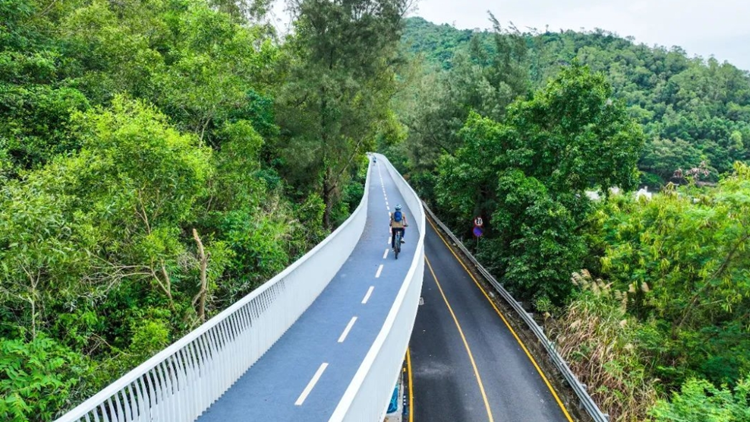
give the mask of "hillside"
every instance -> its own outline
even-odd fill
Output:
[[[393,102],[404,128],[403,143],[380,143],[442,219],[467,240],[466,245],[503,286],[543,317],[545,328],[567,362],[601,408],[616,422],[653,421],[706,421],[713,414],[728,422],[748,421],[747,391],[750,384],[750,339],[747,334],[750,311],[750,173],[748,141],[750,134],[750,76],[727,63],[688,57],[680,48],[647,47],[602,31],[529,34],[495,24],[492,31],[471,32],[414,18],[407,20],[400,48],[414,54],[405,89]],[[631,193],[644,184],[657,188],[652,198],[637,198]],[[480,239],[473,238],[471,221],[481,215],[485,231]],[[592,202],[586,193],[593,189],[609,193],[612,185],[622,189]]]
[[[750,161],[750,75],[728,63],[720,63],[714,59],[691,58],[680,48],[649,47],[604,31],[585,32],[565,31],[556,33],[521,34],[529,51],[524,63],[529,76],[530,88],[539,88],[551,76],[575,60],[605,74],[613,88],[615,97],[626,101],[629,113],[642,125],[648,141],[640,156],[639,169],[645,173],[641,182],[655,187],[670,181],[682,182],[672,176],[679,169],[699,168],[703,162],[710,173],[707,180],[716,181],[720,174],[731,171],[733,161]],[[476,34],[475,44],[482,47],[477,51],[492,55],[495,50],[492,31],[477,32],[457,29],[447,25],[436,25],[419,18],[408,18],[402,40],[402,47],[422,55],[426,62],[439,69],[445,70],[454,68],[459,54],[472,54],[472,63],[481,63],[483,59],[471,52],[472,38]]]

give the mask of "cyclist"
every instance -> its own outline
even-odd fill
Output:
[[[404,236],[405,238],[405,229],[408,225],[407,220],[405,215],[402,211],[401,204],[395,206],[395,212],[391,213],[390,217],[391,239],[391,244],[393,249],[395,249],[395,238],[397,232],[401,232],[401,243],[405,243]]]

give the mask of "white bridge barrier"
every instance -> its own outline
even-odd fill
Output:
[[[378,162],[385,164],[411,213],[412,221],[416,223],[420,234],[419,240],[416,245],[412,263],[382,328],[329,421],[330,422],[350,421],[355,422],[381,422],[384,418],[387,408],[400,373],[415,321],[423,281],[424,261],[425,214],[420,200],[414,191],[388,161],[383,155],[377,155]]]
[[[90,422],[193,422],[242,376],[272,346],[318,297],[348,258],[348,254],[340,251],[353,251],[363,232],[366,221],[370,178],[368,173],[363,199],[358,207],[346,222],[312,250],[272,279],[198,328],[125,375],[71,411],[59,418],[57,422],[85,421]],[[423,236],[424,217],[420,202],[413,193],[406,201],[412,210],[419,210],[419,226]],[[420,292],[411,290],[399,294],[399,302],[416,303]],[[418,269],[413,263],[409,277],[422,278],[422,255],[420,252]],[[395,382],[395,376],[390,376],[389,385],[381,387],[376,396],[389,395]],[[409,337],[398,338],[399,366]],[[390,323],[405,321],[388,315]],[[410,307],[407,317],[413,322],[414,315]],[[389,354],[392,350],[390,341],[386,343]],[[394,363],[389,362],[388,368],[394,367]],[[375,363],[382,364],[379,356]]]

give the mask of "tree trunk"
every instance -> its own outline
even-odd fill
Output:
[[[198,303],[198,313],[201,323],[205,322],[205,308],[207,293],[207,265],[209,256],[205,252],[202,242],[200,239],[196,229],[193,229],[193,236],[197,244],[200,261],[200,290],[193,300],[193,304]]]
[[[167,296],[169,300],[169,307],[174,310],[174,306],[173,297],[171,291],[171,281],[165,265],[163,260],[160,261],[162,275],[164,278],[164,283],[162,283],[158,276],[153,268],[151,268],[151,272],[153,276],[160,288],[164,291]]]
[[[330,230],[331,226],[332,191],[331,186],[332,181],[330,169],[328,161],[328,137],[326,116],[327,110],[326,90],[324,86],[320,88],[321,102],[320,127],[321,131],[321,139],[323,146],[323,171],[324,173],[322,191],[322,198],[325,205],[323,219],[323,227]]]
[[[323,219],[323,224],[326,229],[330,229],[331,227],[332,194],[331,184],[330,177],[330,171],[326,167],[323,182],[323,200],[325,205]]]
[[[35,340],[37,336],[36,323],[36,302],[34,298],[30,299],[31,308],[32,330],[32,340]]]

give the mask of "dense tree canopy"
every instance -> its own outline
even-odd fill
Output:
[[[750,338],[745,334],[750,302],[750,279],[747,272],[750,258],[747,248],[750,242],[750,167],[737,162],[734,174],[722,180],[717,188],[708,192],[668,190],[647,203],[626,203],[612,206],[611,217],[603,224],[604,241],[609,246],[602,261],[602,274],[621,290],[636,290],[637,294],[630,295],[628,306],[631,314],[653,325],[653,337],[647,346],[655,349],[651,351],[664,365],[658,369],[660,378],[666,381],[676,378],[681,380],[687,376],[703,375],[719,385],[723,383],[735,384],[750,371]]]
[[[364,154],[385,117],[393,119],[386,102],[393,89],[393,67],[403,8],[400,2],[298,2],[298,32],[285,41],[278,38],[264,16],[270,1],[174,0],[79,1],[9,0],[0,4],[0,264],[0,420],[50,420],[123,374],[276,274],[319,241],[348,215],[349,209],[360,200]],[[301,138],[312,143],[311,153],[330,157],[316,161],[313,178],[308,168],[290,160],[286,150]],[[291,120],[293,95],[310,95],[310,106],[302,117],[322,121],[326,131]],[[340,39],[361,39],[356,50],[341,48]],[[328,175],[335,187],[321,191],[318,175]],[[322,58],[335,51],[338,63],[328,70]],[[314,107],[322,102],[330,105],[321,120]],[[337,90],[318,95],[326,86]]]
[[[688,57],[681,48],[648,47],[600,30],[584,33],[571,31],[519,33],[514,27],[502,28],[490,15],[493,31],[470,31],[434,25],[419,18],[408,19],[401,45],[421,66],[413,85],[398,96],[394,104],[407,131],[405,142],[385,149],[406,158],[396,161],[425,198],[460,235],[470,236],[471,220],[482,215],[486,230],[481,240],[468,243],[478,257],[519,299],[530,299],[531,307],[543,314],[560,351],[603,409],[618,421],[747,420],[748,332],[747,252],[750,241],[747,204],[750,118],[750,74],[727,63]],[[629,190],[644,185],[663,190],[650,200],[645,195],[636,200]]]
[[[484,216],[486,236],[473,246],[477,255],[520,298],[545,315],[562,353],[616,420],[719,420],[747,421],[748,355],[750,205],[750,75],[727,63],[688,57],[680,48],[647,47],[604,31],[524,33],[491,17],[492,31],[461,30],[403,16],[410,3],[405,0],[289,0],[294,32],[282,39],[267,22],[271,0],[5,0],[0,7],[0,420],[50,421],[249,292],[308,250],[344,219],[361,198],[365,150],[383,149],[458,234],[466,235],[474,216]],[[644,185],[663,190],[651,200],[633,199],[628,190]]]
[[[647,142],[639,157],[639,169],[644,173],[640,182],[656,187],[673,180],[675,170],[697,167],[704,161],[710,170],[708,180],[717,181],[720,174],[731,171],[735,160],[750,160],[750,148],[746,145],[750,130],[750,77],[747,72],[715,59],[690,58],[679,48],[649,47],[601,30],[584,33],[569,31],[519,34],[513,30],[502,29],[507,41],[512,33],[523,37],[527,50],[524,69],[533,87],[542,87],[548,78],[575,61],[605,75],[613,90],[613,98],[625,100],[630,115],[643,127]],[[410,51],[422,54],[426,63],[449,71],[453,76],[450,83],[456,83],[467,68],[465,55],[469,55],[472,66],[498,66],[486,58],[505,55],[497,40],[499,25],[492,31],[458,30],[447,25],[438,26],[417,18],[409,18],[405,29],[402,45]],[[447,139],[454,136],[459,128],[454,125],[439,137]],[[459,97],[459,102],[485,114],[481,109]],[[481,87],[485,84],[476,79],[473,87]]]
[[[396,47],[400,36],[401,18],[406,6],[403,0],[317,1],[294,0],[290,3],[296,18],[296,33],[288,42],[287,70],[291,76],[292,83],[286,85],[279,96],[279,121],[284,130],[281,137],[285,142],[282,155],[290,165],[288,175],[293,179],[303,179],[306,184],[312,174],[315,179],[315,186],[325,204],[324,225],[330,226],[333,205],[342,192],[342,186],[351,172],[355,158],[372,149],[374,137],[381,122],[387,119],[388,101],[395,85]]]
[[[635,185],[635,158],[643,140],[641,131],[627,115],[623,105],[612,101],[610,89],[601,75],[593,74],[586,68],[576,65],[564,71],[530,99],[511,104],[503,124],[473,114],[459,134],[464,144],[452,155],[445,155],[439,163],[439,173],[435,190],[438,205],[461,221],[471,221],[475,215],[483,215],[492,231],[488,235],[488,253],[493,256],[493,265],[522,298],[531,292],[559,300],[567,295],[569,275],[579,267],[586,250],[581,238],[580,228],[592,208],[585,190],[593,187],[617,185],[629,188]]]

